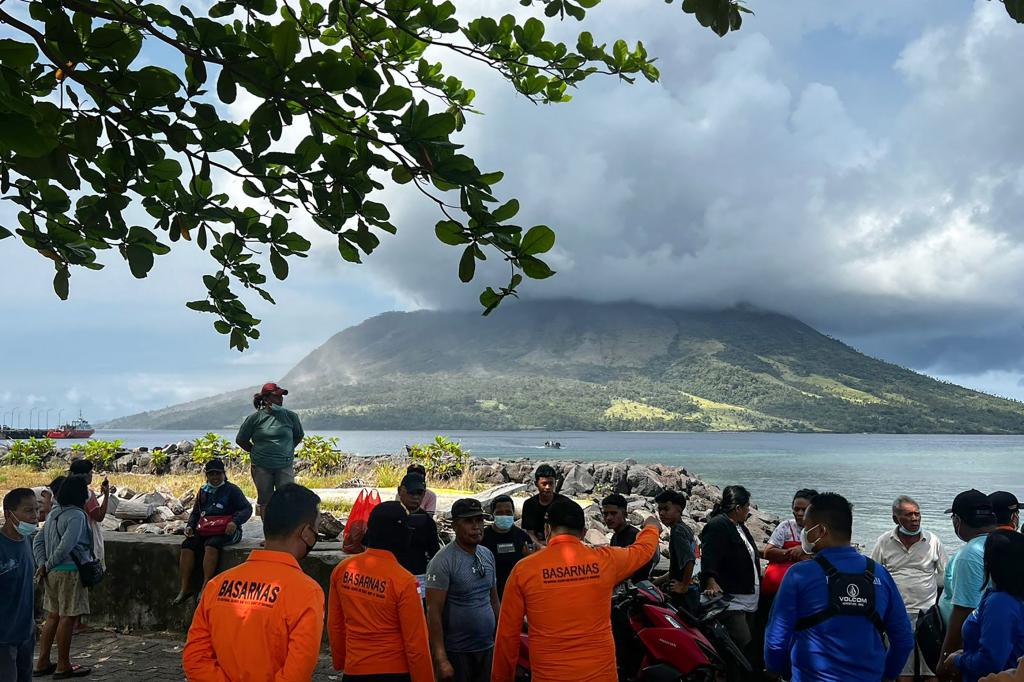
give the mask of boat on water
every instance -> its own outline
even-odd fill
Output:
[[[53,429],[48,430],[46,436],[53,439],[86,439],[90,437],[95,433],[95,429],[90,425],[88,421],[82,418],[78,418],[69,423]]]

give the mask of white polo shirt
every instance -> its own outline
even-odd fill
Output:
[[[901,594],[909,614],[916,615],[920,611],[926,610],[935,604],[939,587],[943,582],[944,573],[948,558],[941,542],[934,534],[926,530],[922,531],[921,539],[908,549],[900,539],[899,530],[895,528],[878,538],[871,554],[872,559],[886,568],[893,578]]]

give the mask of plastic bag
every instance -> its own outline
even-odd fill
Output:
[[[360,492],[354,504],[345,527],[343,537],[342,551],[347,554],[356,554],[361,553],[366,550],[362,543],[366,532],[370,511],[381,502],[379,494],[376,490],[363,488]]]

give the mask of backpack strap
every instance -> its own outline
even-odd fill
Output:
[[[820,611],[797,620],[794,627],[797,632],[812,628],[829,619],[838,613],[836,607],[832,604],[830,599],[827,607]],[[827,583],[838,574],[838,570],[823,556],[819,555],[814,557],[814,561],[821,567],[825,574]]]
[[[872,609],[869,619],[876,628],[880,635],[884,637],[886,630],[885,625],[876,607]],[[866,558],[866,562],[865,577],[874,585],[876,562],[870,558]]]

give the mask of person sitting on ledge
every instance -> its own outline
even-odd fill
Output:
[[[181,604],[192,594],[190,584],[197,558],[202,562],[203,576],[203,586],[213,578],[217,570],[221,549],[239,542],[242,535],[242,525],[252,516],[252,506],[240,488],[227,480],[224,462],[215,457],[205,464],[206,484],[202,486],[196,497],[194,506],[188,520],[179,560],[180,588],[172,603]]]

